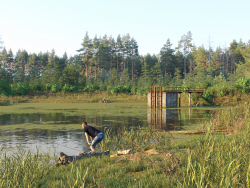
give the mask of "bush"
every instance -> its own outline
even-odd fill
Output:
[[[238,90],[244,94],[249,92],[250,90],[250,79],[245,77],[242,77],[236,81],[236,86],[237,90]]]
[[[137,86],[133,86],[131,90],[132,95],[133,94],[136,94],[138,90],[138,87]]]
[[[73,92],[77,90],[77,88],[76,87],[71,85],[65,84],[62,89],[63,92]]]
[[[123,87],[123,92],[126,92],[131,93],[132,88],[131,85],[126,85],[124,86]]]
[[[2,79],[0,81],[0,94],[2,94],[6,96],[9,96],[7,95],[11,94],[11,88],[7,81],[8,80]]]
[[[202,88],[207,89],[210,85],[211,87],[211,84],[207,82],[202,82],[204,83],[199,83],[194,87],[197,88]]]
[[[181,87],[182,87],[183,91],[186,92],[189,88],[188,89],[188,85],[185,81],[185,83],[183,83]]]
[[[217,91],[216,91],[218,96],[222,96],[221,97],[227,94],[228,90],[225,84],[217,86]]]
[[[209,87],[206,89],[206,93],[210,94],[212,97],[215,93],[215,88],[213,87]]]
[[[60,89],[60,88],[57,84],[53,84],[51,88],[51,91],[55,93],[56,93],[61,90]]]
[[[106,91],[107,90],[107,86],[103,85],[100,85],[99,88],[100,91]]]
[[[99,87],[94,84],[91,84],[87,86],[84,88],[84,92],[85,91],[93,92],[99,89]]]
[[[192,93],[191,95],[191,99],[194,103],[195,102],[198,100],[199,96],[197,93]]]
[[[16,84],[11,84],[11,89],[14,91],[13,94],[23,95],[27,94],[30,90],[29,86],[27,85],[29,84],[25,84],[21,82],[20,82]]]
[[[52,84],[48,83],[45,85],[45,89],[47,90],[51,90]]]
[[[205,92],[205,93],[202,94],[202,97],[205,101],[210,102],[212,98],[212,94],[211,96],[210,94]]]
[[[39,84],[29,84],[29,88],[34,91],[39,91],[43,90],[43,86]]]
[[[137,91],[137,94],[142,95],[147,95],[147,94],[149,91],[149,87],[145,86],[143,87],[139,87]]]

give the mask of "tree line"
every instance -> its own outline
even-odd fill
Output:
[[[138,45],[136,40],[128,34],[122,36],[118,35],[116,39],[114,37],[105,35],[101,37],[95,36],[92,40],[86,32],[81,44],[81,48],[76,50],[76,55],[68,57],[66,51],[62,57],[57,56],[54,50],[50,52],[41,53],[29,53],[25,50],[20,50],[14,55],[11,49],[7,50],[0,42],[0,93],[6,95],[15,95],[26,94],[32,91],[70,92],[79,91],[87,91],[104,90],[112,93],[123,92],[129,92],[137,94],[146,94],[150,86],[154,85],[186,87],[197,88],[197,87],[208,88],[209,96],[222,90],[226,93],[233,89],[249,92],[250,88],[250,75],[249,71],[250,59],[250,42],[246,43],[234,40],[231,42],[229,47],[217,47],[214,51],[210,46],[207,50],[203,45],[198,47],[192,43],[192,33],[189,31],[181,37],[177,47],[173,47],[169,38],[157,54],[140,55],[138,52]]]

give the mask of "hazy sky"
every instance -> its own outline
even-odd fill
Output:
[[[122,36],[128,33],[136,40],[139,46],[139,52],[142,56],[148,53],[153,54],[158,54],[169,37],[173,48],[177,46],[181,36],[191,31],[193,35],[193,43],[197,46],[203,45],[208,49],[209,41],[209,35],[211,45],[214,49],[219,46],[227,48],[234,38],[237,42],[241,38],[243,42],[247,42],[250,38],[250,25],[249,23],[250,13],[249,9],[250,5],[250,0],[212,0],[208,1],[202,0],[130,0],[123,1],[107,0],[18,0],[0,0],[0,34],[5,47],[9,50],[11,48],[14,54],[19,49],[24,49],[31,53],[46,52],[55,49],[57,55],[61,56],[66,51],[68,56],[77,54],[76,50],[81,47],[82,40],[87,31],[91,39],[95,36],[111,35],[116,39],[119,33]]]

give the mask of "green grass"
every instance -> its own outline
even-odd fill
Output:
[[[122,149],[132,149],[134,154],[129,156],[116,157],[112,158],[105,156],[98,158],[89,158],[74,162],[70,165],[55,167],[56,159],[52,156],[48,154],[32,154],[29,152],[25,153],[22,149],[8,157],[2,157],[0,175],[0,187],[250,187],[250,148],[249,125],[250,120],[248,115],[250,107],[246,106],[240,110],[237,108],[219,111],[217,115],[212,117],[211,127],[215,126],[216,119],[219,118],[225,122],[230,122],[234,120],[237,113],[242,114],[238,119],[234,121],[235,127],[231,123],[230,128],[235,128],[234,134],[208,132],[188,139],[174,139],[167,133],[160,133],[151,129],[141,129],[137,131],[131,130],[123,130],[117,135],[113,135],[108,131],[106,131],[106,138],[100,145],[101,150],[111,149],[111,155]],[[146,153],[150,149],[154,149],[158,151],[158,155],[150,155]],[[236,125],[241,124],[240,128]]]
[[[94,92],[84,92],[68,93],[58,92],[60,93],[44,92],[38,92],[32,95],[14,96],[1,96],[1,101],[0,105],[6,105],[10,104],[10,105],[18,103],[103,103],[103,98],[105,97],[108,102],[128,103],[126,102],[133,103],[135,102],[140,103],[146,103],[147,101],[147,96],[145,95],[136,95],[128,93],[125,93],[111,94],[107,92],[103,91],[98,91]]]

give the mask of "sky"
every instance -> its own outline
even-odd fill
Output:
[[[208,1],[204,0],[129,0],[124,1],[110,0],[4,0],[0,0],[0,36],[4,46],[7,50],[11,49],[15,55],[19,49],[28,51],[28,53],[50,52],[53,48],[57,55],[62,56],[66,51],[69,57],[79,53],[75,51],[80,49],[83,38],[87,31],[90,38],[98,37],[106,35],[114,37],[116,39],[119,34],[123,36],[129,33],[138,43],[140,55],[153,54],[158,54],[163,46],[169,38],[173,48],[177,47],[181,37],[191,31],[193,39],[192,42],[197,47],[204,45],[207,50],[210,45],[214,50],[219,46],[223,48],[228,47],[233,40],[247,42],[250,40],[250,25],[248,21],[250,17],[250,0],[212,0]]]

